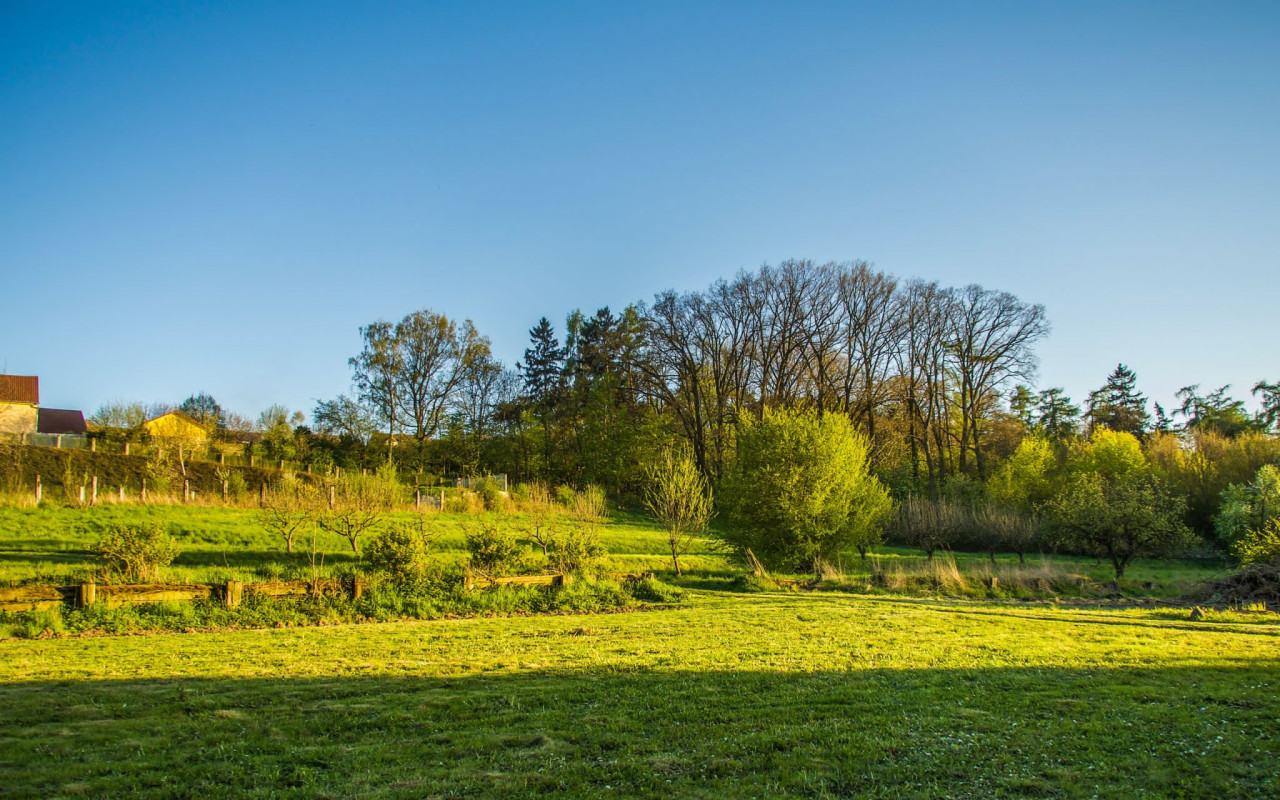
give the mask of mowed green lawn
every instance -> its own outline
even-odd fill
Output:
[[[696,591],[683,609],[626,614],[482,619],[150,636],[0,641],[0,794],[13,797],[543,797],[1098,797],[1262,798],[1280,795],[1280,627],[1273,622],[1189,622],[1184,611],[1061,610],[1050,606],[864,597],[832,593],[742,595]]]

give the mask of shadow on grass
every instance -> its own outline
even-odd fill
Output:
[[[1103,796],[1261,797],[1271,795],[1280,758],[1280,728],[1272,705],[1280,673],[1275,661],[1230,668],[871,670],[853,672],[525,671],[469,677],[367,677],[34,682],[0,685],[0,785],[8,796],[213,796],[510,797],[619,795],[633,797],[1068,797]]]

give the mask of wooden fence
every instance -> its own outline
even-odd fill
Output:
[[[109,607],[164,602],[189,602],[197,600],[211,600],[233,608],[241,604],[245,595],[275,597],[335,596],[344,595],[357,600],[364,594],[366,584],[362,578],[344,580],[284,581],[249,583],[233,581],[217,584],[99,584],[92,581],[70,586],[40,586],[0,587],[0,611],[11,612],[52,609],[70,605],[82,607],[100,603]],[[467,574],[463,586],[469,590],[501,585],[546,586],[563,586],[572,583],[572,576],[565,574],[501,577],[493,578]]]

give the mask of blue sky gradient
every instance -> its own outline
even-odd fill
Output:
[[[1137,370],[1141,389],[1167,405],[1179,386],[1232,384],[1242,398],[1257,379],[1280,380],[1276,310],[1280,238],[1280,4],[1270,3],[510,3],[322,3],[0,4],[0,370],[41,376],[45,404],[91,410],[111,398],[174,402],[203,389],[246,416],[275,401],[304,409],[346,390],[360,325],[425,307],[476,322],[508,364],[519,358],[536,319],[649,299],[662,288],[695,289],[766,261],[866,259],[897,275],[1005,289],[1046,306],[1055,331],[1041,347],[1041,386],[1062,385],[1079,401],[1121,360]]]

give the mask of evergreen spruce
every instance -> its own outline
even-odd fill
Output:
[[[1124,364],[1118,364],[1114,371],[1110,374],[1105,385],[1091,394],[1089,400],[1089,417],[1094,427],[1103,426],[1113,431],[1126,432],[1141,437],[1148,429],[1150,417],[1146,409],[1147,398],[1136,390],[1136,374]]]
[[[554,401],[560,386],[563,368],[564,351],[560,346],[552,326],[544,315],[533,329],[529,330],[532,346],[524,351],[524,361],[517,366],[522,375],[526,392],[534,403],[544,408],[549,407]]]

